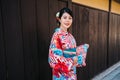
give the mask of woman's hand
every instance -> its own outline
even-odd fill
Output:
[[[74,64],[76,65],[78,61],[78,57],[76,56],[74,57],[73,58]]]
[[[84,44],[85,46],[89,48],[89,44]]]

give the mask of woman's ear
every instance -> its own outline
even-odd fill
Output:
[[[61,19],[59,18],[58,19],[58,20],[61,24]]]

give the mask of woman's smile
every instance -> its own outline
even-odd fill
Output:
[[[67,26],[70,26],[70,23],[63,23]]]
[[[64,29],[65,31],[71,26],[72,22],[72,18],[68,13],[64,13],[60,20],[60,28]]]

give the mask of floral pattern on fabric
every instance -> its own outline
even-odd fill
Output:
[[[87,51],[88,47],[87,49],[86,45],[81,45],[76,47],[76,42],[74,38],[70,33],[66,32],[65,32],[59,28],[57,28],[54,33],[52,37],[49,49],[49,54],[48,61],[52,69],[53,75],[53,80],[77,80],[76,73],[76,67],[79,67],[86,66],[85,60],[86,58]],[[73,59],[74,57],[78,57],[78,59],[77,64],[74,64],[74,60]]]

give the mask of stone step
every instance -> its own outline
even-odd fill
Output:
[[[112,66],[101,73],[91,79],[92,80],[120,80],[120,61],[118,62]]]

